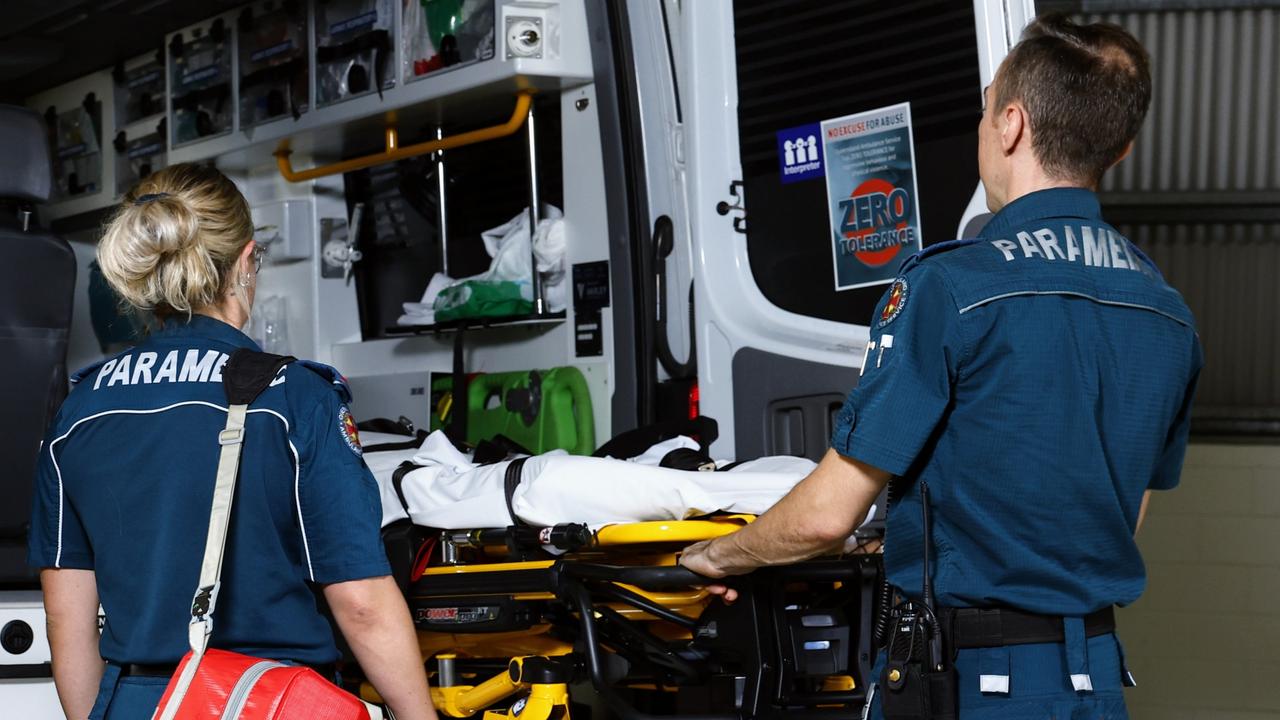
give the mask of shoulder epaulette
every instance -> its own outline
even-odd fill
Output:
[[[933,244],[921,250],[905,260],[899,270],[899,274],[904,274],[912,267],[930,257],[956,249],[981,242],[981,238],[971,238],[969,239],[960,239]]]
[[[326,380],[340,396],[343,402],[347,403],[351,402],[352,396],[349,385],[346,379],[337,369],[325,364],[308,360],[298,360],[297,363],[316,373]]]

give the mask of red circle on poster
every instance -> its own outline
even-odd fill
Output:
[[[867,250],[855,251],[854,255],[860,262],[869,267],[880,267],[892,261],[901,251],[901,244],[895,243],[880,250],[871,251]],[[897,188],[887,181],[880,178],[872,178],[863,182],[852,192],[850,197],[856,199],[865,195],[881,194],[890,199],[889,202],[896,202],[892,195]],[[853,240],[861,239],[874,232],[889,229],[882,227],[870,227],[862,230],[845,233],[845,238]],[[897,224],[896,229],[900,231],[907,229],[907,222],[903,221]],[[905,215],[906,207],[899,207],[894,209],[904,211],[894,214]],[[899,204],[906,201],[902,199],[896,199]]]

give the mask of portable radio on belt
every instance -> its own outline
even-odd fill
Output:
[[[923,525],[923,593],[921,602],[906,600],[895,605],[890,612],[889,627],[885,629],[886,662],[880,678],[882,711],[886,720],[954,720],[957,716],[957,686],[954,663],[949,655],[950,643],[945,642],[944,623],[938,618],[930,571],[930,551],[932,543],[929,509],[929,492],[926,482],[920,481]]]

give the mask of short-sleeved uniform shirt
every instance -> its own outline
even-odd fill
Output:
[[[106,619],[99,651],[106,660],[122,663],[165,663],[178,661],[187,650],[187,626],[205,543],[219,451],[218,436],[225,424],[227,403],[221,381],[221,367],[237,348],[257,348],[249,338],[223,322],[197,314],[189,321],[169,322],[133,349],[81,372],[41,449],[29,544],[29,564],[42,568],[93,569]],[[376,483],[364,462],[346,401],[345,381],[332,368],[291,362],[250,407],[211,642],[213,646],[254,655],[312,663],[330,663],[339,657],[330,626],[318,610],[312,586],[390,574],[380,537],[381,511]]]
[[[1133,536],[1144,491],[1177,485],[1188,435],[1189,409],[1203,356],[1189,309],[1149,260],[1102,218],[1096,195],[1084,189],[1051,189],[1018,198],[994,216],[978,238],[930,248],[907,261],[874,313],[862,376],[839,414],[832,440],[835,451],[893,473],[884,558],[888,580],[910,596],[922,592],[922,525],[919,480],[929,486],[933,544],[932,579],[942,606],[1011,607],[1038,613],[1076,616],[1137,599],[1145,586],[1145,570]]]

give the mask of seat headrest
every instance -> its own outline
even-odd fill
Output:
[[[27,108],[0,104],[0,198],[44,202],[49,199],[52,187],[52,167],[44,120],[39,114]]]

